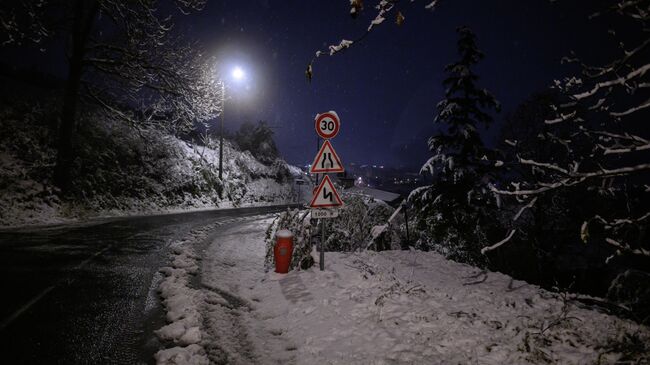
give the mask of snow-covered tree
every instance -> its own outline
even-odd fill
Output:
[[[439,126],[439,133],[431,137],[428,142],[429,148],[433,155],[422,167],[422,172],[429,172],[433,177],[432,185],[417,189],[411,196],[418,210],[420,228],[431,236],[435,243],[443,244],[452,256],[466,256],[465,260],[477,257],[477,246],[484,240],[487,230],[485,226],[491,220],[483,213],[487,204],[484,193],[491,169],[488,158],[492,153],[484,146],[477,128],[488,127],[493,120],[489,113],[500,109],[499,104],[492,94],[477,86],[478,77],[472,69],[485,56],[477,47],[475,34],[465,26],[457,29],[459,35],[458,46],[459,60],[446,66],[445,70],[448,76],[442,83],[446,87],[445,98],[438,103],[435,121]]]
[[[205,0],[182,0],[170,1],[173,7],[163,6],[162,1],[152,0],[135,1],[95,0],[60,1],[52,0],[27,0],[19,2],[8,2],[0,5],[0,23],[4,31],[1,39],[4,46],[33,46],[45,51],[51,43],[64,42],[68,71],[61,106],[58,139],[57,161],[54,175],[55,181],[64,191],[69,188],[73,163],[77,155],[74,141],[81,114],[87,106],[105,111],[107,115],[130,122],[134,125],[143,122],[157,123],[173,130],[186,129],[198,120],[215,116],[219,111],[220,99],[218,89],[213,86],[215,74],[211,70],[211,63],[194,47],[179,42],[172,37],[174,7],[184,14],[203,8]]]
[[[560,190],[575,189],[592,192],[611,201],[592,213],[575,231],[585,243],[601,241],[612,248],[612,257],[623,254],[641,257],[650,257],[650,248],[646,233],[650,219],[648,208],[650,188],[650,155],[650,133],[646,125],[650,108],[650,62],[650,0],[616,0],[608,10],[592,15],[618,17],[612,24],[625,24],[625,28],[610,31],[620,44],[620,52],[604,64],[595,66],[574,56],[565,58],[565,62],[576,64],[581,68],[580,74],[556,82],[555,87],[565,99],[554,104],[554,116],[544,121],[548,131],[539,135],[540,143],[553,145],[563,157],[541,156],[537,159],[521,153],[516,158],[518,163],[534,172],[512,183],[510,188],[491,187],[497,195],[515,197],[525,208],[534,206],[539,196],[553,194]],[[513,229],[505,239],[483,249],[486,253],[504,244],[517,232]]]

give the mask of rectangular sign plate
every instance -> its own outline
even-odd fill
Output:
[[[338,209],[311,209],[311,218],[314,219],[325,219],[338,217],[339,213]]]

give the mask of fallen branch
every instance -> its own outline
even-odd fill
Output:
[[[485,247],[481,249],[481,253],[484,254],[493,250],[501,246],[509,241],[513,236],[517,230],[513,228],[507,237],[491,246]]]

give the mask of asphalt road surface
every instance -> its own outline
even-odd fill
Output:
[[[153,355],[160,345],[152,331],[164,325],[164,316],[156,291],[160,279],[159,268],[168,264],[167,248],[170,242],[185,235],[193,229],[222,220],[280,211],[287,208],[279,206],[218,210],[155,216],[122,218],[83,224],[31,229],[0,231],[0,357],[5,364],[120,364],[153,363]]]

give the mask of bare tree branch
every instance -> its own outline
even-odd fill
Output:
[[[485,247],[481,249],[481,254],[485,254],[488,252],[492,251],[506,243],[512,239],[517,230],[513,228],[510,232],[504,239],[490,246]]]
[[[331,44],[324,50],[317,50],[308,64],[305,73],[310,82],[313,74],[313,66],[317,58],[325,55],[332,56],[345,50],[356,44],[360,43],[377,27],[385,23],[386,18],[392,13],[396,13],[396,23],[399,25],[403,24],[404,18],[401,12],[404,8],[416,2],[418,0],[379,0],[375,6],[373,7],[377,12],[374,18],[369,24],[365,32],[352,40],[342,39],[336,44]],[[351,0],[350,15],[356,18],[363,9],[363,0]],[[440,0],[427,0],[427,4],[423,7],[428,10],[434,10]],[[405,4],[404,7],[400,7],[401,4]]]

